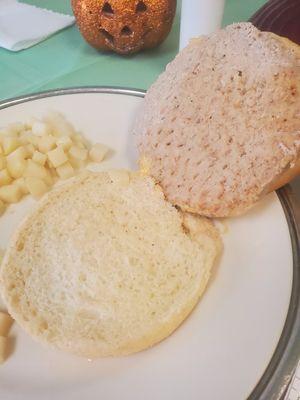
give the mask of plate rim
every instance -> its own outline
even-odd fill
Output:
[[[291,295],[289,307],[285,323],[278,343],[269,363],[260,379],[251,393],[247,400],[279,400],[283,396],[295,369],[300,355],[300,208],[294,193],[290,185],[287,185],[276,192],[283,208],[288,225],[292,248],[293,256],[293,278]],[[0,110],[16,105],[49,97],[77,94],[95,93],[124,95],[143,98],[146,92],[145,90],[125,87],[107,86],[77,86],[79,87],[61,88],[38,92],[11,98],[0,101]]]
[[[42,91],[32,93],[6,99],[0,101],[0,110],[4,109],[11,106],[27,102],[49,97],[53,97],[57,96],[74,94],[95,93],[117,94],[126,95],[137,97],[144,97],[146,90],[141,89],[124,87],[114,86],[76,86],[78,87],[61,88]]]

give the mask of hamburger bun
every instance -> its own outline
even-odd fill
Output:
[[[168,201],[186,211],[191,211],[208,217],[224,217],[242,214],[255,204],[264,194],[285,184],[298,174],[300,169],[300,46],[269,32],[261,32],[248,22],[231,25],[210,35],[195,39],[167,66],[166,70],[151,87],[146,95],[143,106],[135,124],[134,131],[139,150],[142,169],[160,184]]]
[[[43,198],[36,208],[25,220],[16,232],[8,248],[2,264],[0,276],[1,292],[10,314],[32,337],[60,349],[85,357],[116,356],[128,354],[145,349],[164,339],[175,330],[195,307],[207,284],[214,262],[221,249],[219,233],[208,219],[183,213],[167,202],[159,186],[154,183],[153,179],[124,171],[111,171],[99,173],[86,173],[52,191]]]

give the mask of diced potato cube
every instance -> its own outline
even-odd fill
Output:
[[[7,157],[7,161],[13,161],[24,160],[27,156],[28,158],[29,154],[27,149],[25,146],[21,146],[19,147],[8,155]]]
[[[45,165],[47,158],[46,154],[44,154],[36,150],[33,154],[32,159],[35,163],[37,163],[41,165]]]
[[[56,169],[51,167],[51,168],[49,167],[48,169],[49,173],[54,180],[56,180],[54,179],[58,177],[58,175]]]
[[[33,145],[35,148],[38,147],[39,139],[40,139],[39,136],[34,135],[31,131],[27,131],[23,133],[20,138],[21,141],[23,145],[29,144]]]
[[[72,138],[75,142],[79,143],[83,142],[83,136],[78,133],[74,133],[72,137]]]
[[[38,136],[48,135],[51,134],[51,129],[49,125],[43,122],[39,121],[34,121],[31,128],[33,133],[34,134]]]
[[[48,177],[48,173],[47,169],[43,166],[31,160],[27,160],[27,163],[26,168],[23,175],[25,177],[33,177],[41,179],[44,179]]]
[[[7,336],[12,325],[14,321],[8,313],[2,312],[0,310],[0,336]]]
[[[127,170],[109,170],[108,173],[110,178],[113,183],[119,183],[124,185],[128,185],[130,181],[130,176]]]
[[[4,213],[6,208],[5,204],[1,199],[0,201],[0,216],[4,214],[2,213]],[[0,258],[0,264],[1,262],[1,256]]]
[[[66,155],[64,151],[61,147],[57,147],[56,149],[52,150],[47,153],[48,159],[51,161],[52,165],[56,168],[61,165],[68,161],[68,157]]]
[[[84,137],[81,134],[77,133],[74,136],[73,134],[73,139],[76,145],[81,148],[90,148],[91,146],[89,141]]]
[[[0,155],[4,154],[3,153],[3,148],[1,142],[0,144]]]
[[[53,134],[58,137],[63,136],[69,136],[74,135],[75,131],[71,123],[64,118],[64,116],[57,112],[52,111],[47,113],[43,119],[45,122],[51,126]]]
[[[44,181],[47,185],[48,186],[54,185],[53,184],[53,179],[51,175],[47,169],[42,165],[37,163],[32,160],[27,160],[27,163],[26,168],[23,175],[25,178],[30,177],[37,178]]]
[[[95,144],[94,144],[89,152],[89,157],[92,162],[99,163],[103,161],[109,150],[108,147],[102,144],[98,143],[97,143]]]
[[[85,167],[86,163],[86,161],[83,161],[77,158],[75,158],[70,155],[69,156],[69,161],[73,168],[76,169],[80,169],[84,167]]]
[[[8,184],[12,182],[12,179],[10,175],[9,174],[7,169],[4,169],[0,171],[0,186],[8,185]]]
[[[52,175],[51,175],[49,170],[47,170],[47,175],[44,179],[43,177],[44,182],[48,185],[46,186],[53,186],[54,182],[54,179]]]
[[[80,148],[77,146],[73,145],[69,150],[69,154],[74,158],[76,158],[80,160],[84,161],[86,160],[88,155],[88,151],[85,149]]]
[[[8,155],[6,159],[7,165],[6,167],[10,175],[14,178],[18,178],[22,176],[26,167],[26,163],[25,158],[29,155],[28,152],[27,148],[24,146],[20,146],[15,150]]]
[[[6,360],[8,353],[9,343],[9,339],[7,337],[1,336],[0,337],[0,364],[1,364]]]
[[[19,178],[14,181],[14,184],[19,186],[23,194],[25,195],[29,193],[25,180],[24,176]]]
[[[6,166],[6,159],[5,157],[0,155],[0,170],[4,169]]]
[[[86,149],[85,145],[80,141],[76,141],[75,143],[76,147],[80,148],[81,149]]]
[[[51,150],[55,148],[56,145],[54,137],[50,135],[46,135],[41,137],[40,137],[38,141],[38,150],[43,153],[46,153]]]
[[[27,142],[27,138],[31,133],[32,135],[31,131],[28,131],[27,129],[23,131],[19,134],[19,139],[21,144],[26,144]]]
[[[7,185],[0,187],[0,199],[4,202],[9,204],[11,203],[15,203],[19,202],[22,197],[23,194],[19,186],[14,184],[10,184],[8,185]]]
[[[7,159],[7,169],[10,176],[14,178],[18,178],[22,176],[23,175],[27,165],[26,160],[22,158],[15,158],[17,159],[12,158],[14,159]]]
[[[46,163],[45,165],[47,169],[48,168],[51,169],[49,168],[54,168],[54,167],[51,161],[47,158]],[[47,157],[47,155],[45,156]]]
[[[16,137],[6,136],[4,136],[2,140],[2,145],[5,156],[6,155],[10,154],[12,152],[17,148],[18,148],[20,144],[20,140]]]
[[[49,189],[49,188],[43,180],[39,178],[31,177],[27,177],[29,178],[25,178],[25,181],[29,192],[33,197],[38,198],[39,198],[46,193]]]
[[[30,143],[25,146],[26,147],[27,155],[25,158],[29,158],[32,157],[35,151],[35,146],[32,144]]]
[[[56,141],[56,145],[61,147],[65,150],[69,150],[73,143],[70,137],[68,136],[61,136],[63,137],[59,137]]]
[[[66,163],[56,168],[57,173],[60,178],[63,179],[67,179],[72,177],[73,175],[74,177],[74,170],[70,162],[66,162]]]

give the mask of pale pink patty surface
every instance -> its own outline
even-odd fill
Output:
[[[209,36],[193,40],[170,64],[149,90],[135,124],[134,130],[141,160],[150,174],[160,183],[168,200],[183,209],[214,217],[221,217],[240,214],[245,211],[257,201],[271,182],[288,168],[292,167],[299,157],[300,143],[300,48],[292,45],[273,34],[260,32],[249,23],[241,23],[232,25]]]

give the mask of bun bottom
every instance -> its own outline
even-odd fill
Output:
[[[281,187],[287,184],[299,175],[300,175],[300,159],[298,159],[295,164],[292,168],[288,168],[282,173],[276,177],[275,178],[266,188],[264,192],[265,195],[265,193],[269,193],[280,188]]]

